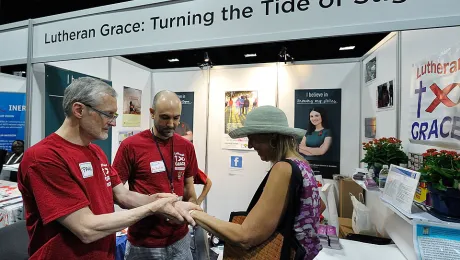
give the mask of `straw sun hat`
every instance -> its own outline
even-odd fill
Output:
[[[293,128],[289,127],[286,115],[282,110],[273,106],[262,106],[252,110],[247,116],[246,121],[245,119],[244,127],[236,129],[230,132],[229,136],[234,139],[237,138],[246,137],[253,134],[269,134],[273,133],[290,136],[297,138],[302,138],[306,134],[306,130],[301,129],[297,128]]]

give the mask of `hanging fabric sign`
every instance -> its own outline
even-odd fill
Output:
[[[413,65],[412,79],[410,117],[410,142],[442,147],[460,150],[460,53],[460,44],[419,62]]]

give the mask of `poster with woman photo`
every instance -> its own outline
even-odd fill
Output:
[[[340,174],[340,149],[341,127],[341,89],[317,89],[313,90],[295,90],[295,111],[294,126],[297,128],[307,129],[307,134],[299,141],[299,152],[310,164],[316,175],[322,175],[323,178],[332,179],[334,174]]]
[[[179,125],[176,128],[175,132],[180,135],[184,138],[192,142],[193,142],[193,135],[194,113],[194,92],[175,92],[181,101],[182,105],[182,109],[180,121]]]

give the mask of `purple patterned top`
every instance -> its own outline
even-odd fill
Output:
[[[304,247],[307,253],[304,259],[307,260],[314,259],[322,248],[319,238],[317,236],[317,232],[320,221],[320,214],[321,200],[317,183],[310,165],[306,162],[295,158],[288,158],[298,166],[303,177],[303,190],[301,193],[301,197],[300,214],[295,218],[294,229],[296,237],[298,240]]]

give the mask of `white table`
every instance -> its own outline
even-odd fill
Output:
[[[332,249],[324,248],[315,259],[322,260],[338,259],[355,260],[389,260],[387,259],[396,260],[407,260],[395,244],[390,245],[378,245],[370,244],[348,240],[340,239],[340,243],[343,247],[342,250],[336,250]]]
[[[11,224],[23,219],[23,205],[22,196],[17,186],[17,183],[3,180],[0,180],[0,228]]]
[[[396,245],[378,245],[370,244],[348,240],[340,239],[340,243],[342,246],[342,250],[337,250],[325,248],[321,251],[315,259],[322,260],[330,260],[334,259],[347,260],[389,260],[387,259],[396,260],[407,260]],[[223,259],[223,251],[219,250],[219,255],[218,260]]]

